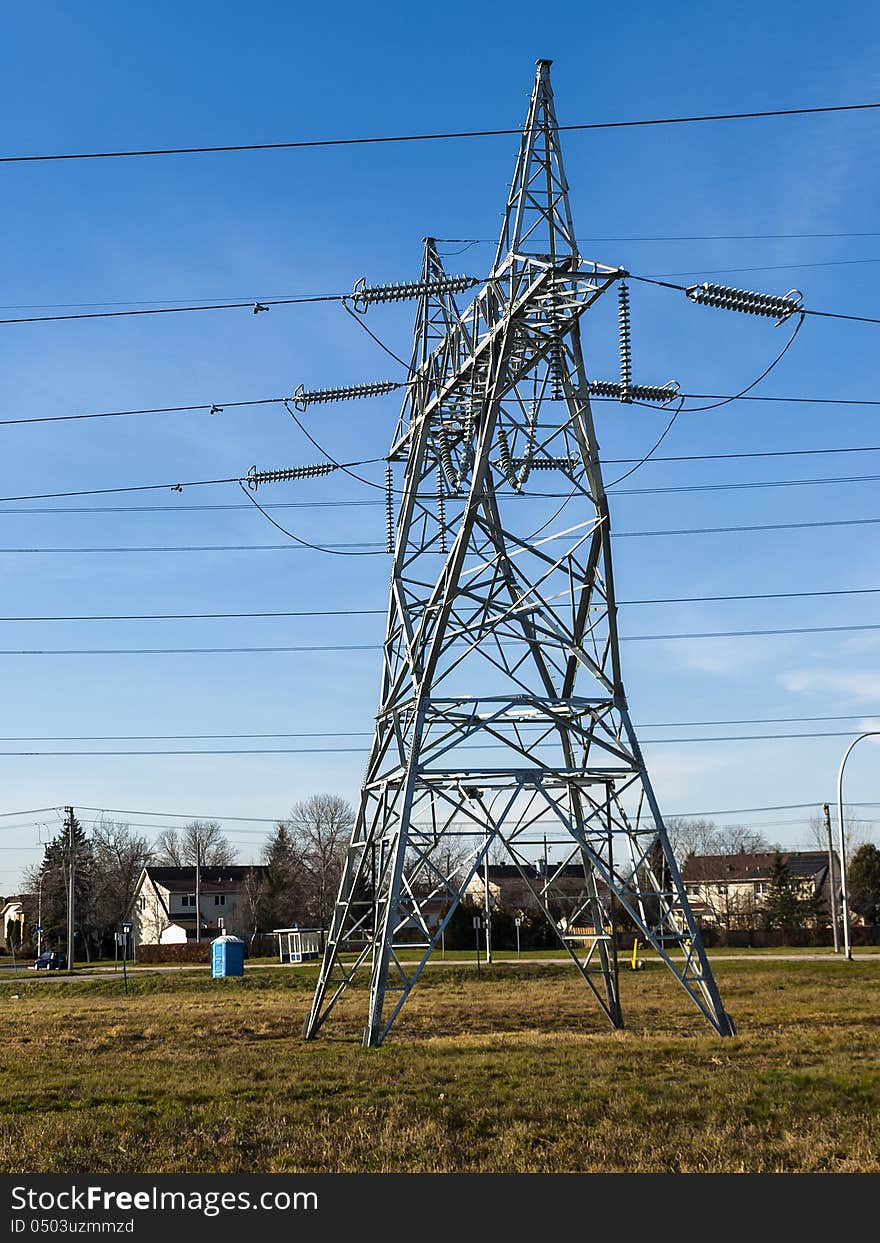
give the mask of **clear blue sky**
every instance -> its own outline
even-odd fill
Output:
[[[411,4],[309,6],[262,2],[242,8],[204,4],[4,6],[0,42],[2,154],[212,144],[515,126],[523,121],[537,56],[551,58],[560,123],[877,100],[880,14],[868,4],[629,5],[624,13],[578,3],[555,4],[546,24],[523,2],[478,6],[454,1],[424,12]],[[517,145],[510,137],[397,146],[2,166],[2,315],[31,314],[24,306],[266,297],[348,290],[356,278],[413,279],[424,237],[494,238]],[[813,307],[877,314],[880,236],[683,242],[597,240],[689,235],[878,232],[877,113],[567,135],[563,143],[582,253],[650,274],[779,267],[717,278],[779,293],[798,285]],[[3,418],[237,400],[398,375],[392,362],[334,305],[1,327]],[[5,750],[46,749],[39,736],[369,731],[378,688],[378,654],[369,653],[225,656],[2,656]],[[0,554],[4,615],[384,607],[388,561],[283,553]],[[651,728],[651,723],[838,714],[880,718],[880,636],[867,634],[625,644],[623,668],[634,716],[646,738],[749,731]],[[282,408],[261,407],[217,414],[174,414],[3,428],[3,495],[237,475],[248,468],[318,460]],[[270,817],[327,788],[357,797],[361,754],[215,757],[0,757],[3,811],[63,804]],[[618,540],[617,585],[620,599],[880,586],[876,527]],[[662,805],[669,813],[829,799],[844,738],[645,746]],[[773,323],[696,309],[674,293],[635,289],[635,376],[656,383],[675,375],[689,391],[736,392],[764,368],[785,340]],[[238,504],[235,486],[147,497],[168,512],[117,512],[21,513],[22,505],[0,506],[0,548],[280,541],[255,510],[185,510],[187,504]],[[876,482],[789,488],[618,496],[612,508],[616,531],[880,516]],[[379,642],[382,617],[276,621],[1,624],[0,648]],[[740,404],[680,419],[663,452],[697,453],[880,444],[876,411],[847,407]],[[623,607],[623,635],[880,622],[880,602],[865,596],[816,601]],[[812,320],[762,392],[876,398],[877,327]],[[647,465],[628,488],[880,474],[880,455]],[[308,422],[320,441],[345,458],[382,456],[398,407],[391,396],[369,404],[318,408]],[[285,520],[306,539],[381,540],[381,505],[286,511]],[[656,414],[603,406],[599,436],[608,457],[638,456],[658,434]],[[20,865],[38,858],[34,827],[0,833],[0,893],[15,890]],[[613,376],[616,364],[611,306],[583,325],[592,374]],[[277,494],[278,499],[373,501],[376,495],[353,484],[320,479]],[[409,308],[371,312],[370,326],[406,354]],[[880,801],[874,750],[852,761],[851,797]],[[482,244],[446,261],[451,269],[483,274],[492,249]],[[245,859],[258,849],[261,835],[228,825]],[[804,841],[803,824],[772,824],[771,838]],[[856,722],[790,726],[792,730],[847,729]],[[755,822],[797,819],[791,814],[743,817]]]

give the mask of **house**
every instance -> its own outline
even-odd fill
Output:
[[[532,890],[541,895],[545,883],[544,862],[537,866],[523,864],[522,869],[512,864],[492,865],[488,867],[489,902],[492,907],[508,910],[537,911],[541,909]],[[563,906],[572,914],[580,910],[588,897],[587,883],[583,866],[572,864],[561,866],[550,861],[547,865],[549,884],[546,901],[553,906]],[[475,905],[482,906],[485,902],[485,889],[484,870],[482,866],[466,886],[464,893]]]
[[[25,921],[31,917],[34,900],[32,895],[22,895],[9,896],[4,900],[0,900],[0,946],[4,950],[9,950],[9,938],[10,926],[17,926],[16,939],[16,945],[20,945],[23,937]]]
[[[700,922],[708,926],[749,927],[759,915],[764,903],[777,856],[777,851],[728,855],[690,855],[683,866],[682,877],[691,908]],[[782,852],[778,855],[795,882],[801,898],[819,898],[830,916],[829,854],[825,851]],[[840,876],[837,856],[833,854],[835,894],[839,892]]]
[[[239,936],[248,935],[253,929],[253,911],[256,895],[265,869],[261,866],[226,865],[219,867],[201,867],[199,877],[199,910],[196,912],[196,871],[194,867],[172,867],[148,865],[143,869],[136,886],[132,909],[133,936],[135,945],[183,943],[197,939],[210,940],[224,932]]]

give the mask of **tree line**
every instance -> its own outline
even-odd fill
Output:
[[[88,835],[79,823],[74,824],[76,957],[87,960],[113,954],[114,933],[131,912],[137,881],[146,865],[214,868],[241,862],[219,822],[194,820],[180,829],[165,829],[153,842],[123,821],[107,819],[95,824]],[[338,890],[354,815],[353,808],[343,797],[321,793],[295,804],[288,818],[277,822],[254,862],[261,864],[245,881],[245,899],[251,933],[295,925],[327,928]],[[65,827],[45,846],[42,862],[24,874],[24,891],[29,895],[24,928],[11,921],[5,932],[17,949],[34,948],[39,913],[45,949],[63,947],[66,941],[68,840]],[[729,920],[748,926],[805,928],[827,921],[828,914],[814,896],[805,895],[778,852],[762,904]],[[774,849],[757,830],[735,826],[717,827],[712,821],[670,821],[668,827],[676,857],[682,865],[690,854],[773,853]],[[848,880],[851,910],[870,924],[880,924],[880,850],[870,842],[858,842],[855,828],[850,827]],[[544,920],[528,920],[521,930],[524,943],[545,944]],[[463,911],[450,928],[450,945],[458,936],[469,945],[472,935],[470,918]],[[821,824],[814,825],[817,848],[824,848]]]
[[[180,829],[166,829],[153,841],[124,821],[107,819],[97,822],[88,832],[75,820],[73,835],[76,957],[85,961],[113,954],[114,936],[121,923],[131,916],[136,887],[145,865],[214,868],[241,863],[238,853],[219,822],[194,820]],[[277,823],[253,863],[259,864],[245,881],[245,896],[253,932],[295,924],[326,927],[335,901],[354,814],[351,805],[338,795],[320,794],[294,804],[289,817]],[[23,891],[27,896],[24,926],[12,921],[6,926],[7,943],[22,951],[35,948],[39,917],[44,949],[62,948],[66,945],[69,851],[68,829],[65,825],[45,846],[41,862],[23,873]]]

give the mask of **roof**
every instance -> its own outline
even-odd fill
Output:
[[[777,856],[777,851],[753,853],[743,853],[731,855],[690,855],[683,866],[682,877],[686,883],[765,880],[771,878]],[[779,852],[779,857],[793,876],[804,878],[817,878],[828,869],[828,854],[823,851],[806,851],[802,852]]]
[[[539,867],[533,865],[523,864],[521,869],[512,863],[501,865],[489,865],[488,870],[489,881],[521,880],[523,872],[530,879],[540,879],[544,877],[543,865]],[[567,865],[561,868],[549,860],[547,873],[550,878],[557,877],[577,878],[584,881],[584,871],[582,865]],[[483,868],[475,874],[475,879],[482,881],[483,877]]]
[[[253,874],[260,876],[265,870],[264,865],[242,866],[237,864],[220,867],[200,867],[199,887],[202,894],[219,893],[234,893],[241,892],[248,877]],[[177,867],[148,865],[144,870],[153,883],[175,893],[193,893],[195,886],[195,866]]]

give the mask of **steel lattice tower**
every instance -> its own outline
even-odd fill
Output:
[[[380,1045],[432,953],[455,906],[495,845],[502,845],[614,1027],[623,1025],[610,905],[619,904],[721,1036],[735,1031],[720,1000],[631,722],[620,669],[609,518],[580,338],[580,317],[625,273],[581,258],[572,223],[547,60],[541,60],[536,78],[492,275],[465,311],[436,287],[445,275],[432,239],[427,238],[407,395],[389,458],[403,467],[379,705],[375,733],[319,979],[303,1035],[312,1039],[359,969],[369,965],[371,982],[364,1045]],[[572,497],[562,527],[534,531],[534,502],[521,495],[531,479]],[[536,828],[550,821],[566,846],[563,859],[541,873],[530,863]],[[581,868],[583,889],[560,928],[560,883]],[[622,352],[621,388],[628,387],[628,350]]]

